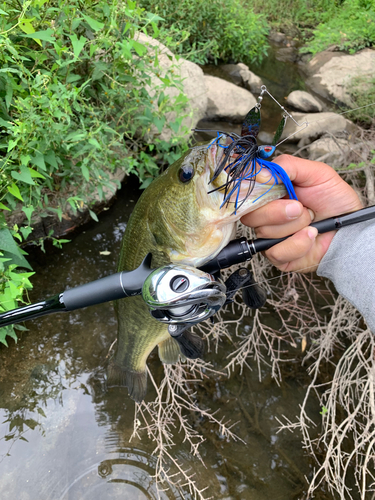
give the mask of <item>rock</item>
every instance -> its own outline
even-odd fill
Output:
[[[254,96],[248,91],[222,79],[213,76],[205,75],[206,91],[208,102],[204,120],[209,121],[213,121],[226,120],[234,122],[241,122],[248,112],[257,102]]]
[[[260,131],[258,134],[257,139],[258,143],[259,143],[267,145],[273,144],[272,143],[274,136],[275,135],[265,131]]]
[[[222,65],[220,68],[227,73],[235,84],[248,89],[249,90],[254,93],[260,93],[261,87],[263,83],[260,77],[250,71],[249,67],[242,63],[236,64],[230,64]]]
[[[74,212],[69,203],[66,203],[61,221],[56,214],[45,217],[33,214],[32,219],[33,231],[25,241],[37,241],[41,238],[43,239],[50,236],[50,232],[53,231],[53,237],[59,238],[71,232],[80,226],[92,220],[92,218],[87,207]],[[104,199],[100,200],[97,190],[94,191],[90,199],[91,204],[89,209],[97,214],[110,205],[114,200],[119,187],[117,182],[122,182],[127,175],[123,170],[119,169],[114,173],[109,173],[111,188],[105,186],[103,189]],[[22,209],[22,205],[17,203],[17,207],[11,212],[5,212],[5,217],[8,227],[12,227],[16,224],[21,227],[26,220],[26,216]],[[65,190],[60,193],[61,199],[66,199],[76,193],[71,191],[71,187],[67,186]],[[56,198],[56,203],[58,207],[60,199]]]
[[[284,33],[278,32],[271,32],[268,37],[270,42],[277,44],[282,44],[284,43],[286,39],[286,35]]]
[[[277,48],[275,55],[276,59],[281,62],[289,62],[293,63],[297,61],[298,57],[298,51],[293,47],[280,47],[282,48]]]
[[[323,106],[321,102],[310,94],[304,91],[297,90],[290,93],[287,98],[287,104],[291,106],[296,109],[306,112],[320,112],[323,110]]]
[[[349,142],[345,139],[339,138],[335,139],[329,136],[327,137],[323,137],[312,143],[308,148],[308,157],[310,160],[321,161],[328,164],[333,168],[344,167],[347,163],[345,160],[350,150]]]
[[[207,105],[207,95],[204,75],[202,69],[197,65],[182,58],[177,60],[171,51],[160,42],[146,35],[142,31],[136,34],[136,40],[149,48],[149,53],[153,54],[157,51],[161,70],[160,77],[163,78],[170,70],[174,70],[174,75],[180,76],[183,84],[183,91],[188,99],[187,117],[183,120],[182,124],[187,127],[189,131],[188,136],[192,135],[191,129],[196,127],[198,121],[204,117]],[[154,128],[153,133],[158,134],[160,139],[169,142],[173,135],[173,131],[165,126],[160,135]],[[148,90],[150,95],[153,93],[152,88],[163,85],[161,81],[156,75],[151,77],[152,84]],[[163,93],[173,98],[178,96],[180,92],[177,88],[173,87],[166,88]],[[174,122],[176,118],[176,112],[170,112],[165,115],[167,122]]]
[[[350,130],[351,123],[341,115],[332,112],[316,113],[300,113],[296,112],[291,115],[302,126],[299,127],[289,118],[281,138],[282,140],[294,134],[288,141],[297,142],[303,140],[303,143],[306,144],[326,133],[327,130],[332,134],[337,134]],[[302,125],[307,122],[308,126],[304,126]]]
[[[365,49],[353,55],[349,55],[342,53],[325,51],[318,54],[310,61],[306,67],[309,77],[306,81],[307,85],[312,88],[315,92],[326,98],[345,104],[348,106],[353,106],[350,96],[349,90],[350,86],[355,78],[360,77],[371,79],[375,74],[375,50],[369,49]]]

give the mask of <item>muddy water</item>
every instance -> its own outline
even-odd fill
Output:
[[[10,500],[92,500],[121,499],[142,500],[158,498],[153,475],[155,469],[154,444],[145,433],[141,439],[129,441],[133,429],[134,402],[128,398],[126,389],[114,388],[106,391],[104,366],[110,345],[116,337],[116,320],[112,305],[108,303],[78,311],[51,315],[28,323],[29,331],[23,334],[18,344],[0,350],[0,498]],[[218,416],[236,422],[233,430],[245,443],[224,440],[217,429],[195,415],[190,417],[196,429],[207,439],[200,448],[206,467],[190,455],[188,447],[180,442],[177,427],[175,439],[178,444],[172,452],[184,467],[192,467],[199,489],[207,487],[206,497],[224,500],[270,499],[287,500],[302,498],[305,487],[304,475],[309,476],[310,466],[302,451],[298,434],[277,434],[277,419],[284,415],[293,420],[304,395],[305,371],[297,361],[295,370],[280,387],[272,380],[267,367],[263,367],[262,382],[259,382],[255,364],[243,373],[236,373],[229,379],[212,377],[200,386],[197,395],[199,406],[219,411]],[[115,272],[121,238],[138,193],[135,180],[122,189],[114,206],[100,216],[100,222],[87,227],[60,251],[33,260],[32,264],[37,273],[30,299],[34,302],[64,290]],[[209,354],[207,358],[218,368],[222,367],[233,347],[228,340],[216,354]],[[183,495],[173,490],[159,493],[161,499],[193,498],[187,490]],[[148,364],[157,378],[161,373],[161,366],[154,352]],[[251,316],[240,327],[245,334],[251,323]],[[319,407],[311,409],[319,422]]]

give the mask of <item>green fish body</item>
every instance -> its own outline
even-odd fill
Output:
[[[284,186],[280,183],[269,190],[269,184],[256,184],[251,194],[235,215],[231,203],[220,208],[224,196],[221,189],[208,193],[224,184],[227,176],[224,172],[210,183],[216,168],[223,155],[223,149],[217,143],[208,148],[206,145],[193,148],[161,174],[142,194],[135,207],[125,231],[120,256],[119,271],[130,271],[139,266],[146,255],[152,252],[152,269],[170,263],[179,263],[199,267],[217,255],[234,236],[236,221],[246,213],[286,194]],[[152,318],[146,305],[140,296],[119,300],[116,305],[118,320],[118,338],[116,352],[109,365],[108,378],[108,385],[127,385],[130,397],[139,402],[145,397],[147,383],[146,362],[151,351],[158,345],[160,360],[165,363],[175,363],[180,355],[179,344],[168,334],[168,326]],[[198,357],[202,355],[203,341],[197,337],[188,332],[184,334],[195,349]],[[244,193],[248,191],[245,185]],[[261,197],[268,189],[268,193]]]

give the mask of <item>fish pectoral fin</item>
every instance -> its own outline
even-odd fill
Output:
[[[145,398],[147,390],[147,375],[146,371],[135,372],[128,370],[122,368],[113,361],[111,361],[108,366],[107,381],[107,387],[113,387],[118,386],[123,387],[127,387],[129,396],[136,402],[141,402]]]
[[[178,342],[171,337],[158,344],[158,351],[160,360],[165,364],[173,364],[177,362],[181,353],[180,348]]]
[[[194,333],[189,330],[185,330],[183,333],[173,338],[178,342],[180,350],[183,356],[190,359],[194,359],[201,358],[202,360],[205,350],[205,344],[203,339]]]

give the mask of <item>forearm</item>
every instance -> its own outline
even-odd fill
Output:
[[[375,333],[375,221],[368,221],[339,230],[333,239],[327,252],[318,267],[317,274],[330,279],[335,286],[336,290],[359,310],[365,319],[371,331]]]

